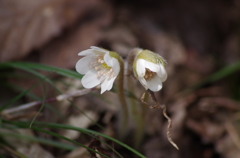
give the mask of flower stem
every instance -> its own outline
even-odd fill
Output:
[[[134,126],[135,124],[134,144],[134,148],[138,150],[142,141],[144,133],[145,121],[145,117],[147,108],[146,110],[145,107],[147,106],[143,106],[143,104],[142,103],[138,103],[135,99],[131,98],[130,97],[130,101],[131,105],[130,106],[131,110],[131,114],[133,121]],[[128,87],[130,92],[133,93],[135,92],[134,85],[134,84],[130,77],[128,80]]]
[[[145,120],[146,111],[145,106],[142,105],[144,104],[139,103],[135,100],[131,98],[130,99],[131,107],[130,105],[131,111],[131,115],[132,117],[135,130],[134,139],[134,147],[135,149],[139,149],[144,134]],[[135,58],[138,54],[140,52],[139,49],[135,49],[129,54],[128,59],[128,76],[133,75],[133,69],[132,71],[133,62]],[[135,94],[135,85],[132,78],[131,80],[130,76],[128,79],[128,89],[131,93]]]
[[[121,106],[120,111],[121,109],[120,113],[120,117],[119,120],[120,118],[119,127],[119,137],[122,141],[126,136],[126,133],[128,129],[128,109],[126,100],[124,92],[124,64],[122,59],[120,59],[120,71],[118,81],[118,95]]]

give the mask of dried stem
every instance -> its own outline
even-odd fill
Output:
[[[171,137],[172,122],[171,118],[167,115],[166,110],[166,106],[164,105],[160,105],[155,96],[154,97],[154,93],[152,91],[148,90],[148,92],[150,96],[154,102],[154,105],[150,105],[150,104],[144,101],[145,95],[146,92],[145,91],[141,97],[141,102],[148,106],[149,108],[154,109],[162,109],[163,114],[166,119],[168,120],[167,135],[168,141],[178,150],[179,150],[178,146],[174,143]]]
[[[75,97],[79,96],[84,95],[92,91],[94,89],[81,89],[83,90],[79,90],[71,93],[65,94],[60,95],[53,98],[50,98],[43,101],[35,101],[21,105],[20,105],[16,107],[11,108],[3,110],[1,113],[1,115],[8,116],[13,113],[15,113],[21,111],[26,110],[35,106],[42,105],[44,103],[48,103],[57,101],[61,101],[65,99],[72,98],[70,97]]]

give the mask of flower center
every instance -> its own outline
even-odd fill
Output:
[[[99,55],[97,56],[96,56],[94,61],[91,62],[90,68],[95,69],[97,72],[97,77],[101,82],[105,80],[105,79],[109,80],[117,75],[114,74],[113,68],[108,66],[105,62],[103,58],[103,55]]]
[[[149,80],[153,78],[156,74],[157,73],[153,72],[147,68],[146,69],[146,74],[145,72],[144,78],[145,80]]]
[[[102,63],[102,67],[104,67],[106,69],[112,68],[110,67],[103,61],[105,63]]]

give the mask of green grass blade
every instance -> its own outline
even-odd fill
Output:
[[[9,67],[19,69],[25,70],[24,69],[28,70],[30,69],[41,70],[50,72],[54,72],[63,76],[77,79],[81,79],[83,75],[80,74],[75,71],[65,69],[52,66],[45,65],[36,63],[24,62],[6,62],[4,63],[0,63],[0,68],[4,68]]]
[[[15,97],[5,104],[0,107],[0,112],[6,108],[20,99],[25,95],[32,89],[38,85],[35,85],[25,91],[21,93]]]
[[[117,155],[121,158],[123,158],[119,152],[118,152],[112,147],[102,140],[95,136],[91,134],[87,134],[92,137],[93,137],[102,143],[109,148]]]
[[[44,133],[48,134],[54,137],[68,141],[82,147],[86,148],[86,149],[99,154],[107,158],[109,158],[109,157],[90,148],[82,144],[68,138],[53,132],[49,131],[50,130],[45,130],[42,128],[37,127],[33,125],[31,128],[33,130]],[[14,126],[10,126],[5,124],[6,125],[2,126],[3,127],[7,127],[12,129],[25,128],[29,128],[30,122],[26,123],[27,122],[18,122],[5,121],[5,123],[7,122],[11,125],[15,125]]]
[[[10,105],[14,103],[20,99],[25,95],[31,90],[37,86],[39,84],[43,82],[43,80],[44,80],[48,77],[45,77],[43,78],[38,82],[34,85],[28,89],[22,92],[11,100],[2,106],[0,108],[0,112],[6,108]]]
[[[33,74],[40,78],[42,81],[43,79],[45,80],[49,83],[61,94],[62,94],[58,88],[54,85],[54,83],[45,76],[44,76],[38,72],[33,69],[40,70],[42,70],[51,72],[55,72],[59,74],[63,75],[67,77],[77,78],[77,79],[81,78],[82,75],[81,75],[74,71],[58,68],[50,66],[39,64],[34,63],[16,62],[7,62],[5,63],[0,63],[0,69],[3,68],[14,68],[23,70]],[[30,91],[28,91],[26,92],[20,93],[23,94],[18,97],[16,97],[13,99],[8,103],[1,108],[0,111],[4,109],[10,105],[11,104],[15,102],[22,97],[28,93]],[[95,121],[94,123],[96,123]]]
[[[239,61],[237,62],[236,62],[223,68],[209,76],[201,82],[197,84],[192,87],[193,89],[197,89],[207,84],[215,82],[230,75],[239,71],[240,71],[240,61]]]
[[[0,143],[0,149],[4,149],[9,153],[11,153],[11,155],[14,155],[19,158],[28,158],[26,156],[19,152],[14,150],[7,146]]]
[[[146,157],[129,146],[113,138],[98,132],[87,129],[80,128],[67,125],[52,123],[35,122],[34,121],[34,125],[32,127],[50,128],[59,129],[65,129],[78,131],[83,133],[94,134],[103,137],[112,141],[120,145],[137,155],[142,158],[146,158]],[[20,125],[26,128],[27,127],[29,127],[29,122],[15,122],[7,121],[3,121],[4,123],[8,123],[16,125]]]
[[[66,137],[60,135],[56,133],[46,130],[45,130],[41,128],[36,127],[32,127],[31,129],[41,132],[54,136],[58,138],[60,138],[66,140],[82,147],[86,148],[86,149],[96,153],[100,155],[106,157],[104,158],[109,158],[109,157],[97,151],[93,150],[93,149],[86,146],[77,142]]]
[[[73,150],[77,148],[78,147],[70,145],[55,141],[45,139],[31,136],[21,135],[23,134],[12,133],[8,133],[0,132],[1,135],[5,137],[13,137],[23,139],[30,141],[39,143],[55,147],[63,149],[72,151]]]
[[[35,115],[30,124],[30,129],[32,125],[35,120],[40,113],[43,109],[45,105],[46,97],[45,93],[46,95],[46,89],[44,85],[42,85],[43,89],[43,93],[42,104],[36,115]]]
[[[49,78],[34,70],[33,71],[33,67],[29,66],[28,65],[27,67],[25,62],[8,62],[4,63],[0,63],[0,68],[13,68],[25,71],[30,73],[38,77],[39,78],[41,79],[39,80],[43,80],[43,79],[51,85],[61,94],[63,94],[60,91]],[[36,66],[38,65],[40,64],[36,64]],[[54,70],[50,71],[53,72],[53,71]]]
[[[30,67],[26,67],[23,62],[21,63],[14,63],[8,62],[10,63],[0,63],[0,68],[4,67],[2,66],[9,67],[25,71],[30,73],[38,77],[39,78],[43,79],[44,77],[45,79],[45,80],[51,84],[53,84],[50,80],[40,73],[37,72]]]
[[[4,83],[0,83],[3,84],[0,86],[3,86],[7,88],[9,88],[21,93],[25,91],[27,91],[21,87],[17,85],[12,84],[5,82]],[[55,108],[50,104],[45,104],[46,107],[51,111],[60,117],[64,118],[62,117],[65,117]],[[25,96],[27,96],[32,99],[35,100],[41,100],[41,98],[30,92],[26,93]]]

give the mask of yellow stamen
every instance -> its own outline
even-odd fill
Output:
[[[102,67],[106,69],[110,69],[112,67],[110,67],[104,62],[105,63],[101,63]]]

